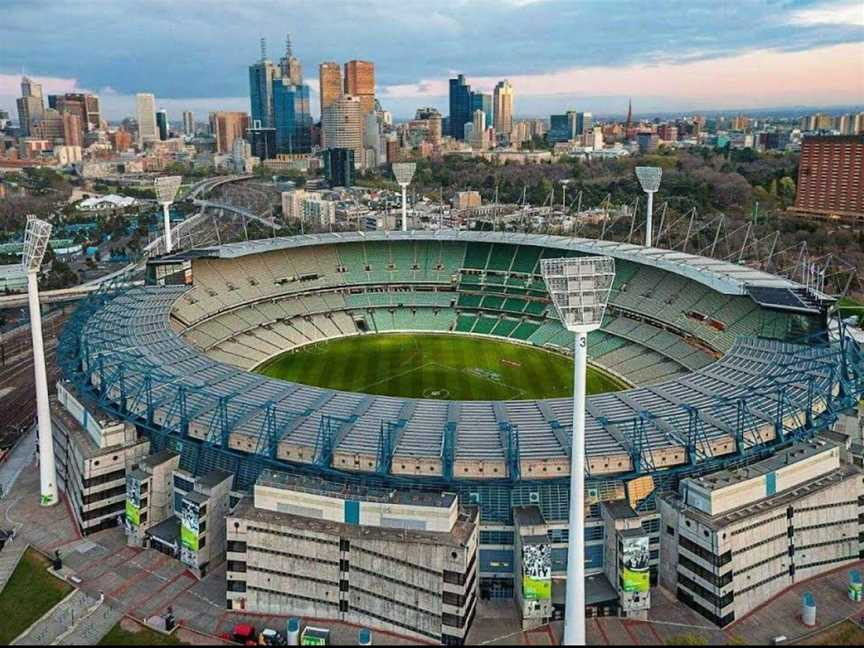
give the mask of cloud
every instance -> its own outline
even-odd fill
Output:
[[[852,2],[836,4],[826,4],[796,11],[792,15],[789,22],[794,25],[840,25],[864,27],[864,5],[858,0],[853,0]]]
[[[95,0],[85,3],[57,3],[52,0],[5,0],[0,28],[0,42],[4,42],[0,73],[11,77],[24,72],[38,76],[74,80],[81,88],[111,88],[119,98],[146,91],[179,103],[211,99],[215,103],[248,96],[248,66],[259,57],[258,37],[267,36],[271,58],[279,58],[286,31],[291,31],[294,52],[303,62],[307,77],[314,80],[320,61],[374,60],[378,85],[403,115],[413,97],[432,97],[445,95],[448,76],[464,71],[480,89],[490,90],[498,78],[524,80],[523,96],[602,95],[610,81],[583,71],[603,70],[610,75],[627,74],[634,84],[619,91],[635,97],[661,97],[650,75],[636,75],[626,71],[655,65],[684,68],[702,61],[715,61],[720,74],[724,63],[752,53],[809,53],[814,59],[831,46],[857,45],[859,61],[864,43],[864,26],[855,13],[861,0],[737,0],[734,4],[705,0],[667,0],[647,6],[639,0],[441,0],[432,6],[425,0],[297,0],[287,3],[282,0],[197,0],[193,3],[153,0],[132,1]],[[835,96],[813,94],[810,102],[835,102]],[[833,65],[846,61],[823,62],[825,76],[834,76]]]

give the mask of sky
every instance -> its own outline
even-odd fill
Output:
[[[173,121],[186,109],[203,118],[211,110],[248,110],[248,66],[260,58],[260,38],[267,38],[269,58],[279,59],[288,33],[312,91],[313,114],[317,115],[317,69],[322,61],[372,60],[376,66],[377,93],[383,105],[398,117],[410,117],[418,106],[437,106],[446,115],[448,78],[461,72],[477,90],[490,91],[499,79],[509,78],[515,90],[517,116],[544,116],[569,109],[622,115],[631,96],[635,114],[812,106],[822,107],[864,105],[864,1],[860,0],[474,0],[194,0],[88,0],[4,0],[0,22],[0,107],[14,115],[22,73],[43,83],[46,94],[83,90],[101,95],[104,116],[115,120],[134,113],[134,93],[152,92]]]

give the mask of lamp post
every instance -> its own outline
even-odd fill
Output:
[[[47,378],[45,362],[38,288],[38,274],[47,249],[52,228],[49,223],[32,217],[28,217],[25,235],[22,263],[22,268],[26,275],[33,350],[35,387],[36,392],[40,477],[40,502],[42,506],[51,506],[57,503],[58,499],[52,429],[50,415]]]
[[[585,612],[585,519],[584,504],[585,482],[585,415],[588,333],[601,327],[614,275],[614,260],[608,257],[586,256],[580,257],[545,259],[541,261],[541,271],[560,320],[567,329],[575,334],[574,357],[574,391],[571,451],[570,497],[564,645],[586,645]]]
[[[407,188],[413,178],[416,168],[416,163],[412,162],[396,162],[392,164],[392,169],[394,176],[402,191],[402,231],[407,231]]]
[[[154,187],[157,198],[157,202],[162,206],[163,212],[165,249],[166,253],[170,253],[173,249],[170,220],[170,207],[174,200],[181,184],[182,180],[182,176],[164,176],[155,179]]]
[[[659,189],[662,173],[662,167],[636,167],[635,172],[638,179],[643,190],[647,195],[647,211],[646,230],[645,247],[652,247],[652,227],[653,195]]]

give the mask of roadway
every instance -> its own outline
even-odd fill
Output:
[[[208,209],[221,209],[242,215],[248,219],[256,221],[269,227],[275,226],[273,219],[268,220],[239,207],[198,199],[198,196],[203,195],[222,185],[252,179],[253,175],[241,175],[205,179],[195,183],[184,198],[191,198],[194,204],[199,207],[199,212],[173,228],[176,240],[181,242],[183,230],[191,229],[205,218]],[[144,247],[142,258],[129,264],[121,269],[70,288],[40,292],[40,303],[55,303],[79,300],[96,291],[103,285],[123,276],[131,276],[141,271],[146,264],[147,259],[160,253],[163,245],[163,236],[159,236]],[[10,295],[0,296],[0,309],[21,307],[27,304],[27,293]],[[141,282],[129,282],[133,285]]]

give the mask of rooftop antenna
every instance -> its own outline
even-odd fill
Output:
[[[262,37],[260,40],[261,60],[264,61],[267,59],[266,44],[266,38]]]
[[[286,34],[286,58],[291,58],[293,54],[292,50],[292,46],[290,36],[290,34]]]
[[[52,506],[58,502],[58,498],[53,440],[42,330],[38,285],[38,276],[43,260],[48,248],[52,226],[46,222],[28,215],[22,259],[22,269],[26,275],[34,362],[34,377],[37,407],[37,412],[40,482],[40,502],[42,506]]]

